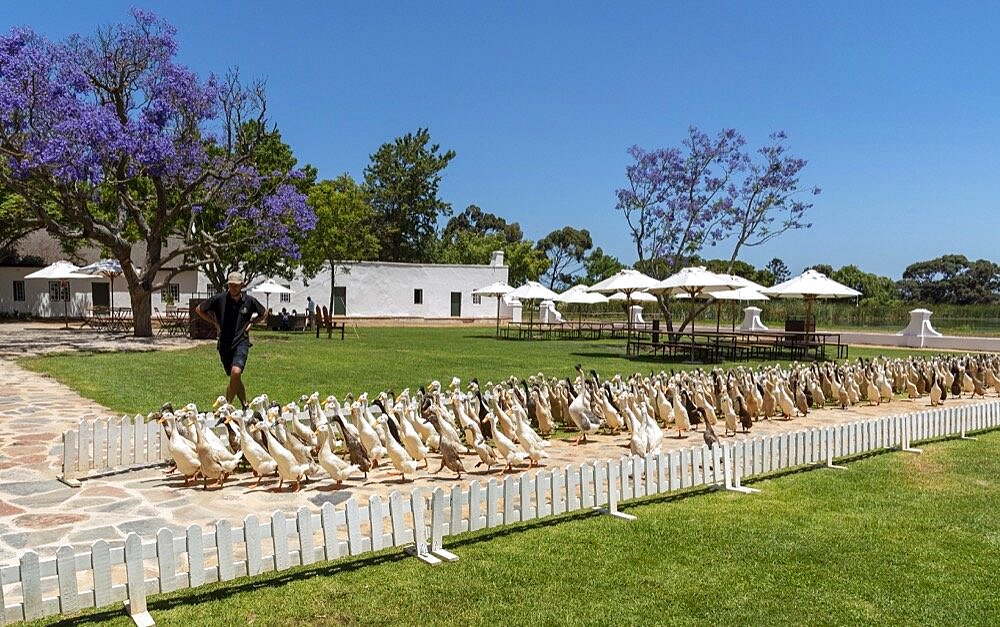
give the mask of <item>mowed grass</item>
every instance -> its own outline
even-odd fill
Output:
[[[996,591],[1000,551],[1000,432],[991,432],[972,442],[952,440],[924,445],[924,454],[884,453],[848,462],[848,471],[820,470],[782,474],[752,484],[763,492],[748,496],[702,491],[626,504],[622,509],[639,517],[631,523],[589,512],[448,539],[445,546],[459,555],[461,561],[432,568],[393,549],[371,558],[348,560],[156,597],[150,601],[150,610],[159,625],[359,625],[366,624],[478,625],[649,624],[802,625],[917,624],[992,625],[1000,623],[1000,596]],[[118,609],[87,614],[73,623],[129,625],[128,619]]]
[[[515,376],[522,379],[540,371],[549,376],[575,376],[574,365],[578,363],[607,377],[617,374],[693,367],[676,361],[668,363],[659,359],[626,359],[624,340],[577,341],[559,340],[537,341],[497,340],[492,327],[424,328],[362,327],[349,330],[345,341],[299,333],[256,333],[244,380],[249,396],[265,393],[283,403],[314,391],[342,396],[347,392],[376,394],[387,389],[417,388],[435,379],[447,385],[455,375],[462,379],[463,387],[475,376],[483,383]],[[48,374],[70,387],[119,413],[148,413],[167,401],[177,404],[196,403],[202,408],[208,407],[225,389],[227,381],[213,344],[186,350],[59,355],[21,359],[19,363],[32,370]],[[852,348],[851,355],[869,358],[878,354],[904,356],[913,352]]]

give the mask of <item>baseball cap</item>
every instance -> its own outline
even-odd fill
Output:
[[[243,273],[238,272],[230,272],[227,279],[227,284],[234,284],[243,285],[244,281]]]

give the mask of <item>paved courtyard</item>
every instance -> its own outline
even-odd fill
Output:
[[[329,479],[308,482],[300,493],[272,493],[273,482],[253,489],[254,478],[243,474],[220,490],[185,487],[177,476],[167,476],[157,467],[86,479],[81,488],[70,488],[59,482],[62,431],[82,420],[111,415],[110,410],[84,398],[49,377],[27,371],[16,364],[10,357],[54,350],[158,350],[191,346],[188,340],[167,339],[148,341],[102,337],[92,333],[0,326],[0,565],[13,563],[24,550],[33,549],[44,556],[53,554],[58,545],[69,544],[80,550],[99,538],[119,543],[132,530],[150,539],[161,526],[180,530],[193,523],[205,525],[224,517],[237,526],[247,514],[268,515],[278,508],[289,513],[304,505],[315,508],[325,502],[339,503],[354,495],[364,502],[373,493],[385,495],[396,489],[408,492],[416,487],[449,487],[456,481],[448,470],[434,476],[421,469],[418,480],[402,484],[384,468],[372,472],[364,484],[355,479],[338,490]],[[827,408],[790,421],[773,420],[756,423],[752,435],[853,421],[863,417],[906,413],[927,408],[928,400],[897,401],[877,407],[859,406],[847,411]],[[562,441],[552,442],[548,467],[601,459],[617,458],[627,452],[627,436],[598,435],[588,444],[575,448]],[[702,443],[700,433],[684,440],[665,437],[663,449],[682,448]],[[489,479],[484,470],[466,474],[462,481]],[[953,399],[948,404],[972,403],[970,399]],[[467,458],[466,465],[471,471],[475,458]],[[436,470],[438,462],[432,460],[430,470]]]

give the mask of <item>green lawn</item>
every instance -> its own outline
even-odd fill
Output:
[[[624,358],[624,340],[582,341],[523,341],[495,339],[493,327],[425,328],[363,327],[349,330],[346,341],[321,339],[302,333],[256,333],[244,381],[250,395],[266,392],[274,399],[288,400],[313,391],[341,396],[347,392],[376,394],[385,389],[415,388],[437,378],[445,385],[456,375],[466,383],[474,376],[484,383],[515,375],[520,378],[542,371],[549,376],[573,376],[576,362],[607,376],[619,373],[689,367],[676,362]],[[88,397],[120,413],[149,412],[167,401],[208,406],[225,389],[226,379],[212,344],[179,351],[59,355],[24,359],[18,362],[30,369],[48,374]],[[915,352],[851,348],[851,357],[885,354],[904,356]]]
[[[656,624],[825,625],[886,624],[996,625],[1000,620],[1000,596],[996,591],[1000,553],[1000,432],[981,435],[978,442],[948,441],[924,445],[923,456],[889,452],[849,462],[847,471],[819,470],[789,473],[753,483],[763,492],[753,495],[694,492],[668,498],[649,498],[622,508],[639,518],[633,523],[588,513],[463,535],[445,542],[461,561],[434,568],[395,552],[206,587],[151,599],[150,610],[159,625],[461,624],[466,625]],[[90,613],[76,624],[130,624],[119,609]]]

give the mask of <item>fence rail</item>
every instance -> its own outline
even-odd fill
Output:
[[[412,545],[410,551],[431,563],[454,557],[442,548],[444,537],[592,508],[617,513],[619,502],[707,485],[744,490],[743,478],[814,464],[832,465],[834,459],[894,448],[909,450],[915,441],[956,436],[1000,426],[1000,401],[979,404],[945,408],[733,441],[712,449],[705,446],[541,470],[537,472],[452,487],[450,491],[417,489],[407,496],[396,491],[385,498],[372,495],[364,505],[352,497],[337,509],[327,502],[318,512],[302,507],[291,516],[277,510],[264,520],[249,514],[238,529],[221,519],[209,531],[193,524],[180,536],[165,528],[146,541],[131,532],[119,547],[100,540],[80,554],[67,546],[60,547],[53,558],[41,559],[35,551],[26,551],[16,565],[0,567],[0,625],[125,601],[133,618],[146,616],[146,596],[185,588],[385,549]],[[138,420],[135,433],[149,434]],[[137,436],[134,459],[141,459]],[[143,451],[150,451],[149,438],[145,438]]]
[[[101,418],[89,421],[81,420],[75,428],[64,431],[62,435],[63,443],[62,474],[59,479],[75,487],[79,486],[79,479],[91,474],[98,474],[171,461],[166,434],[156,421],[147,421],[141,414],[131,418],[126,416]],[[225,428],[210,422],[208,426],[221,435]]]

